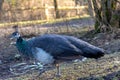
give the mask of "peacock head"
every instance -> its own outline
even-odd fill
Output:
[[[12,39],[17,39],[21,36],[20,35],[18,31],[16,31],[12,33],[11,38]]]
[[[14,25],[13,27],[14,31],[10,36],[10,39],[18,39],[20,36],[20,34],[18,30],[18,25]]]

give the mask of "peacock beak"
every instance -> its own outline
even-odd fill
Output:
[[[15,36],[11,35],[9,37],[10,40],[15,40],[19,37],[17,36]]]
[[[11,40],[13,40],[13,38],[11,34],[8,38]]]
[[[10,39],[11,40],[13,40],[12,36]]]
[[[15,45],[16,44],[15,39],[15,37],[11,35],[8,37],[11,41],[10,45]]]
[[[10,40],[14,39],[12,34],[10,35],[8,35],[8,39],[10,39]]]
[[[10,45],[15,45],[17,43],[15,42],[11,42]]]
[[[8,38],[11,40],[15,39],[15,37],[11,36]]]

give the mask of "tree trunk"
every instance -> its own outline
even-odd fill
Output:
[[[93,5],[92,0],[88,0],[88,10],[91,17],[94,18],[95,14],[94,12],[94,8]]]
[[[1,20],[2,12],[2,7],[4,0],[0,0],[0,18]]]
[[[118,0],[94,0],[90,1],[88,0],[89,5],[88,3],[88,5],[91,7],[92,5],[94,10],[95,15],[94,20],[95,18],[95,28],[96,32],[98,32],[105,31],[103,32],[112,30],[111,25],[112,27],[115,25],[112,25],[117,23],[115,22],[119,22],[119,19],[117,19],[116,21],[115,16],[118,18],[120,17],[116,16],[119,14],[116,14],[116,11],[119,10],[115,8],[118,7],[116,5]],[[116,27],[118,27],[117,25]]]
[[[58,7],[57,0],[54,0],[54,6],[55,10],[56,18],[60,18]]]
[[[100,32],[100,28],[102,24],[101,9],[100,5],[99,7],[99,2],[96,1],[98,0],[92,0],[93,5],[94,9],[95,17],[95,28],[96,32]]]

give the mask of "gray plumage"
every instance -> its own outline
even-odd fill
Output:
[[[17,38],[16,45],[18,49],[22,54],[23,55],[27,56],[28,57],[33,57],[46,64],[51,63],[52,63],[57,60],[61,60],[66,58],[67,60],[70,57],[79,56],[81,55],[82,56],[90,58],[97,58],[95,59],[102,57],[104,54],[105,53],[103,49],[96,47],[84,41],[72,36],[61,35],[53,34],[47,34],[33,38],[27,41],[25,40],[21,37],[20,37],[19,33],[17,32],[13,33],[13,36],[15,36],[16,34]],[[51,61],[50,63],[48,60],[49,58]],[[46,60],[46,62],[44,61],[42,60]],[[43,56],[44,58],[40,57]],[[45,55],[42,54],[46,53],[45,54]],[[18,34],[19,36],[17,36]]]
[[[72,36],[63,35],[51,34],[47,34],[33,38],[30,38],[32,39],[26,41],[26,40],[23,39],[20,35],[18,31],[18,26],[14,26],[15,31],[12,35],[11,37],[17,39],[16,44],[17,49],[18,49],[23,57],[28,58],[33,58],[39,61],[44,65],[49,64],[59,64],[59,62],[67,61],[70,60],[77,59],[81,56],[83,56],[89,58],[94,58],[96,59],[101,57],[104,56],[105,52],[103,49],[99,48],[88,43],[82,40]],[[60,76],[60,70],[59,65],[56,65],[57,69],[57,75]]]
[[[43,49],[47,52],[51,54],[52,56],[57,57],[64,56],[62,57],[66,56],[64,57],[69,56],[80,55],[91,58],[98,58],[102,56],[103,54],[104,56],[104,50],[100,48],[94,46],[84,41],[79,39],[72,36],[61,35],[53,34],[48,34],[44,35],[37,37],[32,40],[28,41],[29,42],[33,45],[31,46],[38,47],[39,47]]]

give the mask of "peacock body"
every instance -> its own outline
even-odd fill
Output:
[[[52,34],[47,34],[33,38],[29,40],[25,40],[20,36],[18,36],[18,34],[21,35],[17,32],[13,33],[14,36],[17,36],[16,46],[19,51],[26,57],[34,58],[44,64],[49,64],[53,63],[57,61],[62,61],[71,60],[79,58],[79,56],[82,56],[90,58],[97,58],[95,59],[102,57],[104,54],[105,53],[103,49],[99,48],[88,43],[75,37],[71,36],[62,35]]]

